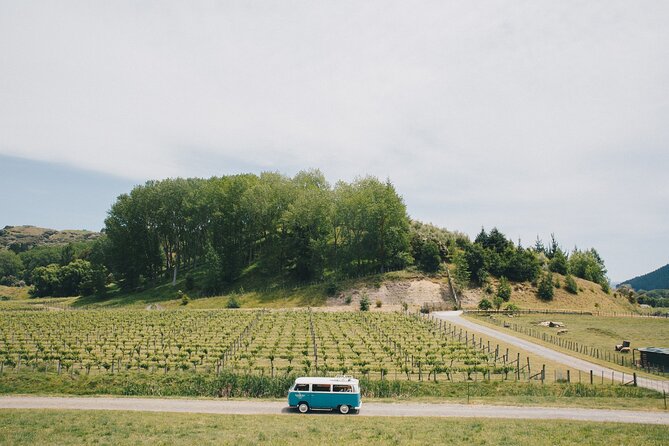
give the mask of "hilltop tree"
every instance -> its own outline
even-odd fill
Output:
[[[568,273],[568,268],[569,268],[567,255],[562,250],[560,247],[557,247],[552,255],[552,257],[549,262],[549,271],[565,275]]]
[[[20,257],[12,251],[0,249],[0,283],[7,281],[8,285],[11,278],[16,278],[20,276],[24,267]]]

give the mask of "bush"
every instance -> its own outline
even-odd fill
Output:
[[[538,284],[538,296],[543,300],[551,300],[554,295],[554,291],[553,278],[552,273],[548,273],[543,276],[540,280]]]
[[[488,299],[484,298],[479,302],[478,307],[481,310],[489,310],[492,308],[492,304]]]
[[[377,299],[375,303],[376,307],[377,308],[381,308],[382,306],[382,301],[379,299]]]
[[[228,300],[226,304],[226,308],[231,309],[241,308],[240,307],[241,305],[240,304],[234,295],[231,295]]]
[[[349,305],[352,303],[352,297],[351,295],[347,295],[345,298],[345,302],[348,306]]]
[[[188,295],[182,291],[180,290],[178,290],[177,295],[181,300],[181,305],[185,306],[186,304],[187,306],[190,301],[190,299]]]
[[[334,296],[338,293],[340,289],[339,285],[335,282],[331,281],[326,284],[325,290],[327,295],[330,296]]]
[[[506,312],[511,313],[515,313],[519,312],[520,308],[517,305],[513,304],[508,304],[504,309]]]
[[[578,294],[578,286],[573,276],[569,274],[565,278],[565,290],[572,294]]]
[[[360,311],[368,311],[370,306],[370,302],[369,298],[365,293],[360,300]]]
[[[604,279],[600,285],[601,285],[602,291],[603,291],[607,294],[611,293],[610,292],[610,286],[608,280]]]
[[[512,291],[509,281],[505,277],[501,277],[498,285],[497,292],[497,296],[501,298],[503,301],[508,302],[510,299]]]

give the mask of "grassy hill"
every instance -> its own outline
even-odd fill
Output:
[[[17,299],[28,305],[44,305],[56,307],[95,308],[191,308],[195,309],[216,308],[226,308],[231,298],[237,301],[242,308],[273,308],[322,307],[330,311],[358,310],[361,299],[365,296],[370,300],[370,311],[391,311],[401,309],[405,303],[414,312],[424,305],[435,306],[439,309],[452,309],[454,305],[446,274],[425,274],[412,269],[347,280],[335,283],[325,282],[302,284],[292,281],[286,277],[264,275],[252,266],[245,270],[239,279],[215,296],[203,296],[199,289],[203,272],[197,269],[182,273],[174,287],[167,278],[131,292],[125,292],[115,287],[111,287],[106,297],[74,297],[55,299],[28,299],[26,289],[19,293],[10,293],[11,288],[5,287],[0,292],[16,304]],[[509,302],[523,309],[565,309],[589,311],[624,312],[636,311],[637,307],[629,303],[626,298],[615,293],[605,294],[600,285],[575,277],[579,290],[577,295],[570,294],[564,288],[564,276],[554,274],[561,287],[555,289],[555,296],[550,302],[538,299],[536,286],[528,282],[512,283],[512,294]],[[481,288],[470,288],[461,292],[462,308],[475,308],[483,297],[492,298]],[[186,293],[190,299],[187,305],[183,305],[179,291]],[[491,288],[496,289],[497,281],[493,279]],[[194,286],[189,290],[186,282],[192,282]],[[191,276],[192,280],[186,281],[186,276]]]
[[[69,243],[73,243],[93,240],[101,235],[99,232],[83,230],[57,230],[27,225],[21,226],[6,226],[0,230],[0,248],[11,248],[18,252],[27,250],[35,246],[54,245],[64,245]]]
[[[623,312],[636,311],[638,307],[630,304],[626,298],[616,293],[606,294],[599,284],[575,277],[579,292],[575,296],[564,289],[565,277],[554,272],[554,281],[559,282],[560,288],[556,287],[553,300],[545,301],[537,297],[537,287],[529,282],[512,283],[512,293],[508,304],[514,304],[523,309],[563,309],[587,311]],[[476,308],[481,299],[485,297],[490,300],[492,296],[488,294],[481,288],[472,288],[462,292],[462,308]],[[492,283],[493,290],[497,288],[498,281],[493,278]],[[503,307],[508,303],[504,303]]]
[[[669,289],[669,264],[649,273],[622,282],[622,284],[627,284],[636,290],[647,290],[647,291],[659,289]]]

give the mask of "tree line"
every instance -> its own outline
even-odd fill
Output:
[[[132,288],[143,278],[153,279],[161,275],[175,275],[184,268],[203,266],[206,271],[203,287],[213,293],[226,284],[234,282],[246,268],[252,265],[265,275],[285,274],[298,281],[320,280],[325,276],[344,277],[404,268],[413,261],[410,249],[410,221],[403,201],[389,181],[383,182],[373,177],[360,178],[350,183],[339,181],[332,187],[319,171],[305,171],[291,178],[277,173],[248,174],[198,179],[171,179],[148,182],[119,197],[112,206],[105,221],[105,263],[124,286]]]
[[[471,282],[477,286],[487,286],[490,276],[501,278],[503,291],[497,294],[506,295],[507,280],[518,282],[529,281],[537,285],[540,298],[549,299],[553,297],[555,283],[552,273],[558,273],[565,276],[565,289],[574,294],[578,294],[578,288],[572,276],[574,276],[600,284],[605,292],[610,291],[604,261],[594,248],[583,251],[576,248],[569,254],[563,250],[552,234],[550,243],[547,248],[539,238],[533,247],[524,248],[519,241],[516,245],[495,227],[489,233],[483,228],[471,244],[465,240],[460,242],[460,249],[455,252],[452,259],[455,266],[454,278],[457,285],[462,288],[467,287]]]

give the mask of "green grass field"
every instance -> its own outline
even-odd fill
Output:
[[[0,444],[22,445],[51,444],[55,441],[61,445],[189,444],[204,445],[215,444],[254,445],[258,444],[287,445],[303,444],[314,445],[360,445],[383,444],[394,445],[457,444],[538,446],[543,445],[619,445],[640,444],[646,446],[665,445],[669,440],[669,431],[666,426],[561,421],[458,419],[371,417],[355,416],[345,417],[329,414],[309,416],[293,415],[231,415],[49,410],[0,410]]]
[[[521,328],[526,332],[531,329],[535,334],[551,336],[556,340],[558,328],[539,326],[538,323],[544,321],[554,321],[564,323],[567,332],[558,336],[562,342],[569,341],[597,349],[604,355],[611,355],[613,359],[617,353],[617,358],[625,356],[629,362],[633,354],[622,354],[615,352],[614,346],[625,340],[631,341],[631,348],[650,347],[669,347],[669,318],[645,318],[550,314],[524,314],[511,317],[503,315],[493,316],[497,321]],[[602,358],[599,361],[588,354],[580,354],[572,350],[568,350],[570,354],[582,357],[601,364],[613,367],[613,363]],[[486,317],[473,316],[474,321],[490,324],[491,320]],[[500,330],[518,333],[510,328],[501,328],[495,325]],[[535,337],[524,336],[529,339],[538,342]],[[552,343],[546,343],[552,347],[557,347]],[[617,368],[624,369],[618,364]],[[633,370],[626,366],[625,369]]]

